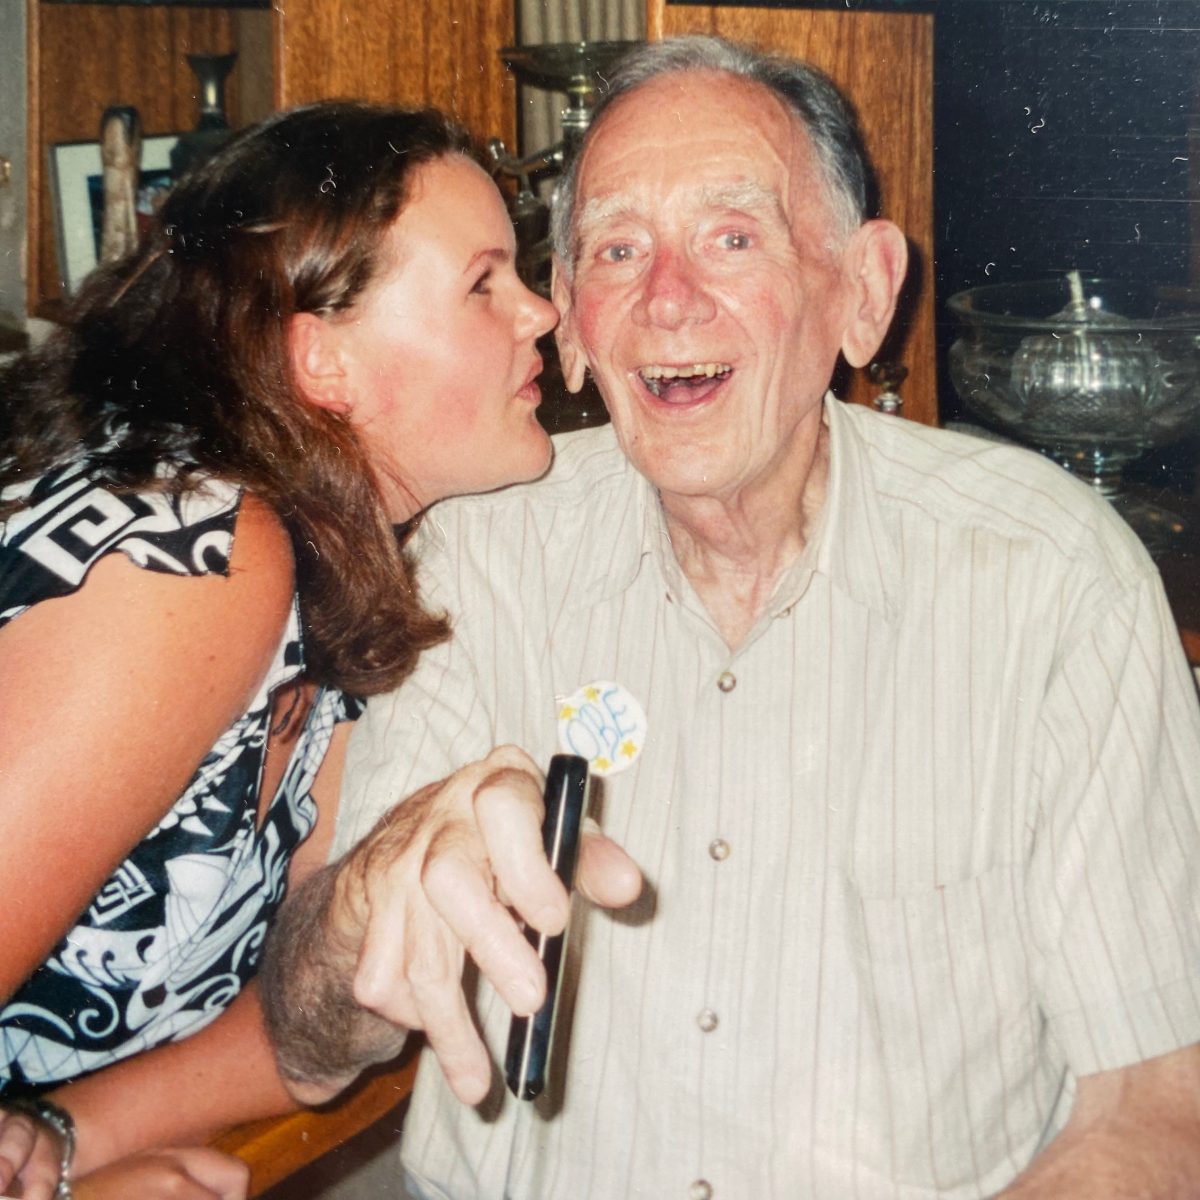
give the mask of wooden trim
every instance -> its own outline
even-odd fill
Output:
[[[40,29],[38,0],[26,0],[26,174],[27,178],[25,247],[26,251],[25,276],[26,312],[36,316],[41,294],[38,250],[42,243],[41,209],[40,202],[44,164],[41,133],[40,78]]]
[[[251,1169],[249,1197],[258,1196],[367,1128],[406,1100],[411,1092],[419,1058],[415,1047],[396,1065],[376,1071],[335,1102],[320,1109],[304,1110],[279,1118],[248,1123],[219,1135],[211,1144],[218,1149],[241,1158]]]
[[[665,0],[647,0],[646,9],[646,18],[647,40],[652,41],[661,40],[664,36],[663,27]]]
[[[1193,667],[1200,666],[1200,631],[1184,628],[1180,628],[1181,639],[1188,662]]]

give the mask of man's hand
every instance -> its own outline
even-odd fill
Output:
[[[284,1074],[294,1080],[293,1093],[306,1103],[328,1098],[368,1064],[396,1054],[405,1029],[423,1029],[454,1091],[465,1103],[478,1103],[491,1084],[491,1063],[468,1010],[461,979],[465,952],[518,1016],[535,1012],[545,996],[545,973],[519,927],[518,918],[548,935],[563,930],[570,901],[541,848],[542,776],[535,763],[519,749],[507,745],[395,806],[337,867],[333,878],[307,885],[286,908],[273,937],[263,984],[264,1005]],[[640,893],[641,876],[631,859],[593,828],[584,835],[579,864],[579,890],[596,903],[614,907],[631,902]],[[350,1018],[355,1027],[340,1039],[329,1032]],[[354,1011],[337,987],[352,992]]]

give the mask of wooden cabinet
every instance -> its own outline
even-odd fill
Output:
[[[185,53],[242,51],[239,21],[259,19],[260,26],[270,16],[267,11],[239,13],[217,8],[150,7],[40,3],[28,0],[29,88],[28,311],[37,315],[52,315],[54,302],[62,297],[48,165],[48,148],[58,142],[96,139],[102,110],[112,104],[133,104],[139,109],[145,135],[172,132],[193,128],[198,114]],[[227,87],[228,108],[235,119],[240,115],[243,78],[254,72],[254,64],[242,60]]]
[[[878,178],[883,212],[903,229],[910,242],[911,266],[901,309],[880,358],[903,362],[911,372],[900,389],[907,418],[936,424],[938,414],[933,282],[933,18],[931,14],[667,4],[664,0],[648,0],[647,25],[649,38],[692,32],[714,33],[809,61],[830,75],[858,109],[863,136]],[[857,402],[868,402],[880,390],[856,370],[841,394]]]
[[[46,151],[55,142],[96,139],[102,109],[115,103],[136,105],[146,134],[177,132],[194,127],[197,117],[195,82],[184,58],[188,52],[240,54],[225,94],[232,124],[243,125],[275,109],[322,98],[354,97],[413,106],[432,104],[450,111],[477,134],[501,136],[513,144],[515,129],[515,87],[498,57],[498,48],[515,40],[514,0],[274,0],[270,8],[200,7],[190,4],[86,4],[26,0],[29,70],[28,311],[45,315],[61,297]]]

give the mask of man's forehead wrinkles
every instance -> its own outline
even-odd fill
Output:
[[[728,182],[707,182],[688,189],[673,197],[669,206],[657,198],[638,199],[627,194],[619,194],[590,198],[581,208],[576,228],[582,233],[611,222],[623,219],[642,219],[666,210],[738,210],[748,212],[763,212],[786,219],[783,200],[774,190],[757,181],[735,179]]]

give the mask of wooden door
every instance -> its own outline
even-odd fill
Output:
[[[937,421],[933,280],[932,111],[933,16],[927,14],[862,12],[668,4],[663,0],[648,0],[647,33],[651,40],[680,33],[712,33],[809,61],[830,75],[857,108],[865,142],[879,181],[883,212],[903,229],[909,239],[911,266],[900,313],[878,358],[903,362],[910,372],[901,389],[904,416],[931,424]],[[868,404],[879,390],[861,371],[854,371],[840,392],[845,398]]]
[[[515,84],[497,55],[500,48],[515,41],[514,0],[393,0],[279,0],[274,6],[274,74],[277,109],[322,98],[358,98],[410,106],[434,105],[452,114],[479,138],[500,137],[515,145]]]

